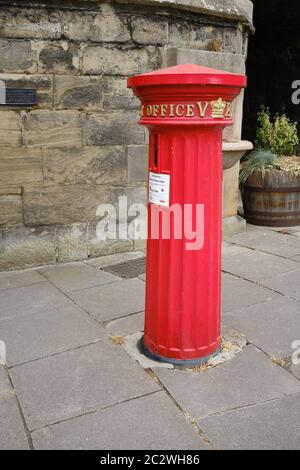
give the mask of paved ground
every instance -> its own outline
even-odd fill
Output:
[[[223,325],[246,335],[248,344],[233,360],[204,371],[185,371],[156,368],[145,370],[114,340],[115,335],[126,335],[143,330],[144,276],[126,280],[98,269],[105,263],[120,261],[120,256],[14,273],[0,273],[0,339],[7,344],[7,367],[0,366],[0,449],[71,449],[75,448],[118,449],[263,449],[300,449],[300,365],[291,365],[292,343],[300,338],[300,229],[282,233],[249,227],[248,232],[226,239],[223,250]]]

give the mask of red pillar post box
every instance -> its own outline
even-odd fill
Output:
[[[222,129],[233,123],[232,110],[232,101],[246,85],[246,76],[190,64],[185,64],[129,78],[128,85],[142,102],[139,124],[147,126],[150,132],[149,151],[148,228],[147,253],[145,326],[141,349],[148,356],[158,360],[186,366],[202,363],[220,350],[221,241],[222,205]]]

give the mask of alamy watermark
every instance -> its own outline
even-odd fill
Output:
[[[112,204],[100,204],[97,209],[96,214],[100,219],[96,228],[96,235],[98,240],[126,240],[130,239],[135,240],[144,240],[148,238],[165,240],[169,239],[184,240],[185,250],[200,250],[204,247],[205,209],[204,204],[172,204],[171,206],[165,207],[150,203],[148,212],[146,205],[139,203],[128,204],[128,200],[126,196],[120,196],[117,208]],[[147,222],[147,211],[150,223],[148,231]]]
[[[1,340],[0,341],[0,365],[6,365],[6,345],[5,341]]]
[[[296,80],[292,82],[292,89],[295,90],[292,94],[291,99],[292,103],[295,105],[299,105],[300,103],[300,80]]]
[[[292,348],[294,351],[292,354],[291,358],[292,364],[296,365],[300,365],[300,340],[294,340],[292,344]]]

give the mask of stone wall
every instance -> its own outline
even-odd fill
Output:
[[[0,2],[0,80],[4,81],[7,87],[37,89],[38,104],[31,108],[0,107],[0,270],[83,259],[113,252],[139,248],[140,244],[131,240],[99,241],[96,236],[97,206],[101,203],[117,203],[119,195],[128,195],[129,203],[146,201],[147,132],[136,124],[139,104],[126,87],[127,76],[156,69],[165,64],[168,49],[177,47],[245,55],[249,25],[242,14],[225,15],[183,10],[176,7],[176,2],[151,2],[146,6],[139,2],[74,1],[56,2],[27,2]]]

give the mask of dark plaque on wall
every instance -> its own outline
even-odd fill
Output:
[[[23,89],[9,88],[5,88],[0,90],[0,106],[26,106],[30,107],[37,104],[37,97],[35,89]]]

